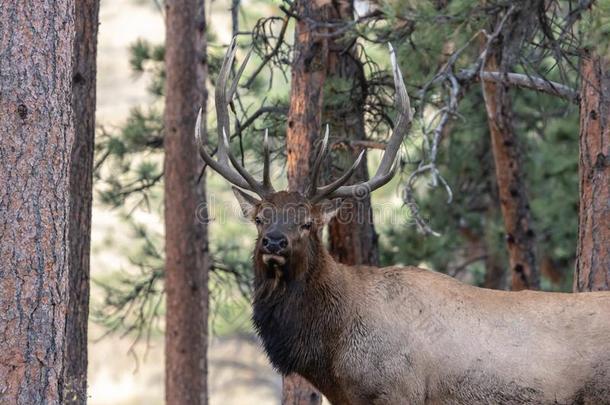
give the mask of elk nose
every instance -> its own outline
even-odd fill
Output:
[[[288,245],[288,241],[286,237],[279,233],[270,233],[265,235],[262,240],[262,244],[264,248],[268,253],[273,254],[278,254],[282,252]]]

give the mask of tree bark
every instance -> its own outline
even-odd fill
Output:
[[[95,46],[97,2],[86,1],[90,8],[86,10],[73,0],[42,0],[25,4],[0,2],[0,170],[0,306],[0,401],[4,404],[53,404],[86,402],[86,333],[90,228],[93,125],[95,102]]]
[[[579,168],[580,186],[579,224],[576,266],[574,278],[574,291],[594,291],[610,289],[610,62],[598,55],[585,51],[582,60],[582,74],[580,100]]]
[[[310,182],[310,169],[313,165],[314,155],[314,142],[320,137],[323,96],[323,88],[326,77],[326,65],[328,54],[327,41],[317,38],[313,35],[314,28],[308,19],[323,20],[327,7],[318,5],[318,1],[297,0],[296,5],[296,14],[302,17],[297,21],[295,31],[294,58],[292,63],[291,82],[291,91],[286,141],[287,149],[287,172],[289,189],[303,193]]]
[[[340,102],[330,103],[324,110],[324,121],[330,124],[331,135],[337,139],[349,141],[360,141],[366,139],[364,116],[364,105],[367,94],[366,80],[363,67],[353,48],[345,50],[345,45],[331,39],[328,45],[329,49],[328,74],[325,98],[338,98]],[[342,263],[353,265],[364,264],[379,265],[378,238],[374,227],[370,193],[362,198],[354,198],[346,199],[339,213],[329,224],[329,250],[335,259]],[[335,20],[352,21],[354,17],[353,0],[343,0],[333,3],[331,18]],[[362,162],[350,179],[349,184],[368,180],[367,160],[365,156]],[[338,152],[339,160],[351,165],[360,152],[359,148],[353,148],[348,145],[343,153]],[[343,94],[347,88],[342,85],[336,88],[331,84],[335,81],[348,82],[348,94]],[[342,93],[337,95],[337,90]]]
[[[72,69],[72,108],[74,112],[75,137],[72,153],[70,187],[70,235],[82,235],[82,237],[70,237],[70,261],[74,271],[69,272],[69,299],[70,303],[66,325],[66,338],[69,343],[64,354],[64,386],[64,403],[86,404],[87,380],[87,334],[89,303],[90,267],[90,240],[92,197],[92,183],[94,151],[96,95],[96,71],[99,0],[80,0],[75,3],[76,24],[76,33]]]
[[[518,139],[515,134],[512,123],[513,117],[508,85],[494,83],[485,81],[482,85],[491,137],[498,191],[506,232],[506,237],[510,266],[512,273],[511,290],[534,289],[539,289],[539,274],[536,266],[535,243],[535,235],[531,225],[530,209],[522,172]],[[488,58],[485,68],[489,71],[498,71],[498,50],[502,47],[497,47],[495,52]]]
[[[205,106],[205,77],[206,71],[204,2],[200,0],[167,0],[166,5],[166,50],[165,57],[166,75],[165,128],[165,252],[166,256],[165,279],[166,301],[165,370],[166,404],[207,404],[207,334],[208,294],[207,285],[209,261],[207,239],[204,185],[197,182],[201,167],[194,138],[194,131],[198,109]]]
[[[295,11],[300,17],[297,21],[295,29],[294,57],[291,75],[291,92],[286,141],[287,153],[287,170],[289,190],[305,193],[310,180],[311,169],[314,161],[314,141],[320,137],[324,81],[326,77],[326,65],[328,50],[326,41],[313,35],[314,28],[312,21],[325,21],[328,7],[324,1],[296,0]],[[321,395],[308,381],[297,374],[291,374],[283,377],[282,405],[312,405],[321,404]]]

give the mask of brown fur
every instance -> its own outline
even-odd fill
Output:
[[[311,205],[297,193],[279,192],[262,202],[257,202],[237,194],[246,213],[254,219],[266,209],[275,219],[258,224],[259,236],[254,253],[255,287],[253,320],[273,365],[282,373],[296,372],[307,378],[327,396],[333,404],[518,404],[527,403],[568,404],[610,404],[610,292],[569,294],[533,292],[510,292],[482,289],[463,284],[442,274],[412,267],[379,268],[360,266],[351,267],[334,262],[322,244],[320,234],[329,209]],[[288,236],[290,244],[284,265],[262,262],[260,238],[271,226]],[[277,215],[293,204],[304,206],[304,210],[298,214]],[[302,229],[307,220],[314,220],[311,229]]]

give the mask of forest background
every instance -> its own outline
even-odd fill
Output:
[[[90,322],[89,403],[96,404],[163,403],[163,217],[162,150],[158,144],[162,126],[163,50],[164,28],[162,9],[152,0],[105,0],[101,1],[98,58],[98,97],[91,274],[93,278]],[[402,176],[371,196],[381,264],[413,264],[447,273],[471,284],[508,289],[511,283],[504,227],[499,207],[488,124],[480,85],[466,95],[448,126],[450,133],[439,145],[437,166],[442,178],[451,188],[451,203],[444,186],[431,187],[430,178],[420,178],[414,188],[420,219],[406,207],[403,186],[409,175],[429,156],[422,155],[425,129],[433,119],[434,111],[421,111],[404,151]],[[210,248],[215,265],[210,277],[210,310],[209,387],[211,404],[278,403],[282,384],[261,352],[249,321],[249,259],[255,230],[243,222],[227,184],[208,169],[207,193],[210,222]],[[564,99],[526,89],[514,89],[513,95],[514,125],[520,139],[520,152],[535,234],[535,248],[542,290],[571,291],[578,230],[578,106]],[[426,6],[429,2],[398,2],[384,10],[390,15],[406,3],[420,13],[423,23],[409,36],[413,43],[395,43],[408,88],[417,104],[419,91],[451,54],[487,21],[477,13],[467,14],[474,2],[454,0],[447,14],[462,16],[463,20],[437,25],[438,11]],[[578,60],[567,46],[565,59],[531,48],[520,57],[520,72],[545,77],[578,89]],[[207,3],[209,72],[212,80],[234,29],[230,1],[217,0]],[[290,84],[279,68],[274,72],[265,72],[243,96],[244,107],[264,99],[277,109],[287,104]],[[237,14],[240,28],[251,31],[260,17],[281,16],[280,1],[242,1]],[[278,137],[274,179],[285,179],[281,118],[267,115],[260,120]],[[384,42],[367,46],[369,74],[384,70],[389,65]],[[342,81],[329,81],[329,106],[346,103]],[[256,158],[261,138],[254,131],[243,136],[245,155]],[[588,21],[600,36],[586,36],[584,42],[605,40],[607,22]],[[384,139],[388,128],[374,126],[374,111],[370,111],[367,124],[374,138]],[[238,59],[243,59],[251,39],[243,35]],[[380,156],[374,148],[369,154],[369,165],[373,167]],[[259,63],[251,62],[244,75],[247,79]],[[215,126],[214,114],[208,114],[210,134]],[[599,1],[602,16],[608,4]],[[290,26],[286,38],[291,41],[293,34]],[[273,86],[267,88],[269,77],[273,76]],[[411,26],[398,26],[407,33]]]

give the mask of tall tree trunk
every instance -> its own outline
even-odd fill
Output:
[[[365,139],[364,105],[367,95],[366,80],[363,67],[353,48],[345,49],[346,45],[330,40],[329,45],[328,78],[325,99],[335,99],[335,102],[326,102],[324,120],[330,124],[331,135],[337,139],[346,141],[346,150],[339,159],[350,165],[357,157],[361,150],[349,146],[349,141]],[[351,265],[364,264],[375,265],[379,263],[377,236],[374,228],[370,194],[366,194],[363,198],[352,198],[345,201],[338,216],[331,220],[329,227],[329,249],[334,258],[340,262]],[[352,21],[354,17],[353,0],[340,0],[333,4],[331,19],[335,20]],[[368,180],[366,157],[351,178],[350,184]],[[332,83],[341,83],[335,88]]]
[[[206,225],[201,219],[207,216],[200,211],[205,208],[204,185],[197,182],[201,167],[196,151],[194,132],[197,111],[200,106],[205,106],[206,95],[204,91],[206,70],[204,0],[167,0],[166,5],[166,51],[165,55],[166,75],[165,128],[165,243],[166,265],[165,269],[166,311],[165,363],[166,404],[207,404],[207,332],[208,296],[207,283],[209,262]]]
[[[535,236],[531,223],[529,203],[525,187],[521,165],[519,142],[514,132],[512,123],[513,117],[508,85],[499,83],[485,82],[482,85],[491,137],[500,205],[504,220],[510,267],[512,271],[511,290],[534,289],[539,289],[539,274],[536,266],[535,243]],[[497,46],[495,52],[488,58],[485,68],[490,71],[498,71],[501,46]]]
[[[92,198],[92,184],[95,126],[97,37],[99,14],[99,0],[80,0],[75,3],[75,18],[76,32],[72,70],[72,108],[74,112],[75,137],[72,153],[70,187],[70,234],[84,237],[70,237],[70,262],[74,267],[69,276],[70,305],[66,325],[66,337],[70,343],[66,348],[64,355],[64,383],[69,389],[64,390],[64,403],[86,403],[87,381],[87,332],[89,307],[90,241]]]
[[[582,59],[582,76],[580,98],[580,138],[579,166],[580,188],[579,227],[576,265],[574,279],[574,291],[593,291],[610,289],[610,61],[598,55],[585,52]]]
[[[325,41],[313,35],[310,19],[317,21],[322,21],[327,8],[319,5],[317,1],[296,0],[296,13],[302,17],[297,22],[295,32],[294,59],[292,63],[291,84],[291,92],[286,143],[287,147],[287,170],[289,189],[304,193],[307,186],[310,182],[310,169],[313,165],[314,155],[314,142],[320,137],[323,96],[323,88],[326,77],[326,67],[328,48]]]
[[[326,19],[327,7],[324,1],[297,0],[295,10],[300,17],[297,21],[295,32],[294,57],[292,64],[290,106],[288,116],[288,124],[286,140],[287,152],[287,170],[289,190],[304,193],[310,181],[310,169],[313,165],[314,155],[314,142],[320,136],[324,82],[326,77],[326,65],[328,50],[326,41],[314,36],[311,20],[322,21]],[[283,377],[283,384],[282,403],[286,405],[311,405],[320,404],[322,396],[309,382],[297,374],[292,374]]]
[[[42,0],[24,5],[15,2],[0,2],[0,163],[0,287],[0,395],[3,403],[40,404],[86,403],[86,314],[90,225],[95,63],[96,1],[86,1],[91,9],[85,10],[73,0]],[[82,105],[75,103],[80,96]]]

